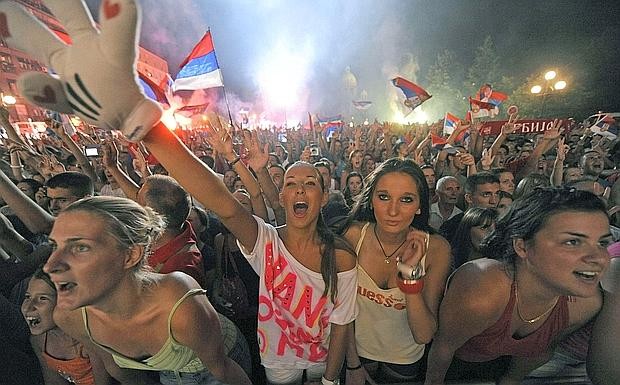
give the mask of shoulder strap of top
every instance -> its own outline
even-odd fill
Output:
[[[207,294],[206,290],[205,290],[197,288],[196,289],[192,289],[185,293],[175,304],[171,310],[171,311],[168,317],[168,331],[170,337],[172,335],[171,328],[171,320],[177,309],[185,299],[191,296],[198,294]]]
[[[370,222],[368,222],[362,227],[360,235],[355,249],[356,255],[359,255],[359,252],[361,248],[361,246],[365,237],[365,235],[370,224]]]

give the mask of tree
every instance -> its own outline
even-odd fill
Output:
[[[475,55],[472,64],[468,70],[464,90],[468,95],[474,95],[480,88],[483,84],[488,83],[494,86],[494,88],[499,90],[498,86],[503,80],[507,80],[503,75],[501,70],[500,59],[496,51],[496,49],[491,37],[487,36],[481,45],[475,51]]]
[[[445,50],[437,55],[437,59],[430,67],[427,74],[427,90],[433,97],[424,106],[425,110],[431,118],[438,119],[443,118],[445,112],[449,111],[460,115],[464,115],[463,111],[467,110],[467,103],[461,90],[464,77],[464,66],[459,62],[455,53],[449,50]]]

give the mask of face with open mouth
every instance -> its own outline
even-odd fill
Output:
[[[588,297],[596,294],[601,277],[609,265],[610,259],[607,247],[612,242],[607,215],[601,212],[589,212],[565,211],[550,216],[542,227],[525,247],[525,253],[521,253],[521,258],[526,259],[526,268],[559,295],[571,295],[579,297]]]
[[[284,185],[280,195],[280,204],[285,208],[287,216],[287,225],[296,222],[312,222],[317,218],[321,208],[327,201],[327,195],[323,189],[318,171],[315,167],[309,164],[297,163],[289,168],[284,177]]]
[[[120,248],[116,239],[107,231],[107,224],[105,220],[97,215],[86,211],[71,211],[61,213],[56,219],[52,230],[49,239],[54,249],[44,267],[44,271],[49,274],[57,289],[57,307],[64,310],[72,310],[84,306],[95,304],[98,300],[112,291],[114,287],[126,272],[123,267],[123,262],[127,253]]]
[[[36,278],[32,278],[29,283],[21,309],[23,315],[30,329],[31,334],[36,335],[42,334],[56,327],[53,318],[53,313],[56,303],[56,292],[48,283],[41,279]]]

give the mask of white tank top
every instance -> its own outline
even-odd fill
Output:
[[[417,362],[423,355],[425,346],[416,343],[408,323],[405,296],[398,288],[383,289],[378,286],[360,264],[358,270],[358,284],[356,301],[358,306],[359,312],[355,322],[355,333],[358,355],[362,357],[376,361],[399,364],[409,364]],[[371,223],[366,223],[363,227],[356,248],[356,252],[358,255],[368,227]],[[426,265],[426,254],[421,261],[421,265],[425,271]]]

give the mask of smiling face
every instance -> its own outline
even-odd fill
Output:
[[[94,304],[113,291],[113,290],[128,272],[124,268],[126,256],[130,253],[126,250],[121,250],[116,239],[110,235],[106,229],[108,225],[100,216],[84,211],[77,210],[59,214],[55,222],[49,237],[54,249],[44,267],[44,271],[49,274],[57,289],[57,307],[66,310],[73,310],[83,306]]]
[[[372,198],[372,203],[374,215],[378,226],[385,232],[396,233],[403,231],[407,231],[412,222],[415,215],[419,213],[420,205],[419,191],[417,183],[410,175],[403,172],[392,172],[384,175],[377,181]]]
[[[303,227],[316,222],[322,206],[326,204],[328,199],[327,191],[324,191],[321,182],[317,169],[312,165],[305,163],[296,163],[287,170],[284,176],[284,181],[282,190],[279,196],[281,206],[285,209],[287,226],[289,225]]]
[[[30,329],[31,334],[36,335],[42,334],[56,327],[56,325],[53,320],[53,311],[56,305],[56,292],[45,280],[33,277],[29,282],[27,290],[21,307],[21,311]]]
[[[612,242],[608,218],[603,212],[566,211],[550,216],[531,241],[515,240],[515,249],[520,258],[520,266],[536,277],[546,286],[560,295],[571,295],[579,297],[588,297],[596,294],[600,278],[608,266],[610,259],[607,247]]]

